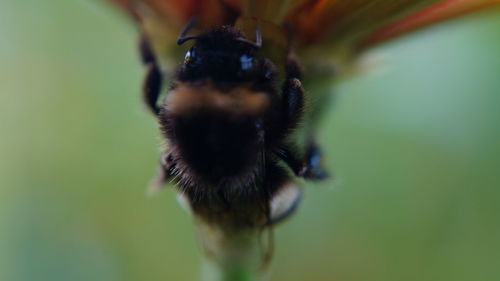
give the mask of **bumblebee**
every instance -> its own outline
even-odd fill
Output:
[[[314,125],[308,127],[301,143],[291,136],[315,116],[327,95],[308,89],[308,85],[319,85],[331,80],[335,72],[344,72],[359,54],[370,47],[425,25],[466,12],[493,5],[498,5],[498,0],[462,0],[350,1],[316,0],[288,1],[240,0],[115,0],[137,20],[142,36],[140,47],[146,71],[143,93],[144,101],[158,119],[162,133],[168,142],[161,160],[159,184],[173,181],[196,214],[204,220],[219,225],[255,228],[274,224],[286,217],[294,210],[300,198],[300,192],[294,183],[296,177],[312,180],[326,179],[327,173],[321,164],[321,153],[314,136]],[[171,83],[164,96],[160,99],[166,79]],[[181,63],[181,50],[185,51],[184,59]]]
[[[158,105],[157,101],[160,94],[162,77],[158,63],[146,39],[141,42],[142,58],[148,69],[144,87],[144,100],[152,112],[157,115],[163,135],[169,142],[161,162],[161,175],[158,183],[163,184],[172,179],[190,203],[191,209],[209,221],[224,220],[223,224],[254,227],[275,223],[290,214],[300,198],[300,193],[293,183],[293,176],[314,180],[327,178],[327,173],[320,165],[320,152],[312,136],[304,148],[298,149],[289,136],[299,126],[304,112],[305,94],[302,84],[302,73],[298,64],[291,52],[286,55],[284,77],[280,79],[279,66],[267,57],[258,54],[264,42],[259,26],[255,30],[255,42],[248,38],[238,29],[230,25],[216,27],[197,35],[187,35],[197,21],[193,19],[182,31],[176,41],[180,45],[193,40],[193,44],[186,52],[183,63],[178,67],[163,102]],[[285,188],[291,188],[294,197],[278,209],[271,209],[274,200]]]
[[[159,187],[171,181],[178,187],[181,201],[193,212],[204,254],[222,270],[224,280],[241,280],[241,273],[264,271],[272,256],[272,231],[275,224],[290,216],[299,204],[301,195],[297,179],[322,180],[329,176],[323,166],[320,149],[314,136],[318,116],[331,94],[330,88],[333,78],[351,72],[359,55],[371,47],[420,27],[478,9],[500,4],[499,0],[371,0],[348,1],[324,0],[114,0],[136,20],[141,35],[140,48],[146,71],[143,88],[144,102],[157,119],[166,144],[160,162]],[[261,240],[263,232],[269,234],[267,246]]]

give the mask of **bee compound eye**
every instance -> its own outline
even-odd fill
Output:
[[[195,55],[195,50],[192,48],[190,48],[186,53],[184,59],[184,63],[186,64],[190,63],[193,59]]]
[[[240,55],[240,59],[241,69],[243,70],[247,70],[253,67],[253,58],[247,55],[242,55],[241,57]]]
[[[263,121],[261,120],[256,120],[254,124],[256,129],[258,130],[262,130],[263,128]]]

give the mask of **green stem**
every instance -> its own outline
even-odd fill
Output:
[[[253,229],[237,230],[233,229],[229,230],[223,227],[212,225],[199,221],[197,225],[202,245],[205,255],[205,261],[202,280],[207,281],[258,281],[262,279],[264,273],[263,268],[266,262],[266,249],[270,245],[262,246],[262,231]]]
[[[254,273],[250,271],[246,268],[235,268],[232,270],[225,270],[218,266],[208,261],[205,261],[203,266],[202,277],[202,281],[258,281],[263,280]]]

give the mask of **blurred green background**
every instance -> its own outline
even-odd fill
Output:
[[[321,136],[335,180],[321,185],[307,184],[304,203],[294,218],[276,229],[276,254],[273,264],[273,280],[411,281],[415,280],[500,280],[500,11],[494,10],[455,20],[416,33],[373,50],[385,62],[351,79],[344,80],[335,87],[339,99],[323,121]],[[143,72],[135,49],[136,31],[126,17],[98,1],[58,0],[0,0],[0,281],[122,281],[199,280],[201,259],[191,219],[177,204],[173,190],[166,190],[156,197],[146,197],[146,186],[155,173],[161,140],[154,120],[141,106],[139,91]]]

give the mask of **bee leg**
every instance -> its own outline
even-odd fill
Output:
[[[139,46],[142,60],[146,67],[146,72],[145,77],[143,81],[142,92],[142,96],[145,103],[148,108],[157,116],[159,112],[159,109],[157,103],[158,98],[161,92],[161,88],[163,80],[163,76],[159,67],[156,59],[149,43],[147,39],[143,35]]]
[[[141,35],[140,39],[139,40],[139,50],[141,58],[142,61],[144,65],[147,65],[151,63],[156,63],[156,58],[149,42],[145,35]]]
[[[304,158],[297,153],[294,153],[295,149],[289,144],[284,146],[278,154],[281,158],[294,172],[298,176],[313,180],[320,180],[326,178],[328,175],[324,169],[320,165],[321,154],[318,145],[311,139],[306,145]],[[283,87],[283,104],[285,121],[286,123],[284,127],[290,129],[294,129],[302,118],[304,103],[304,92],[300,80],[296,78],[288,78]]]
[[[301,68],[296,57],[291,53],[288,56],[286,63],[286,79],[283,85],[282,90],[282,97],[284,112],[286,123],[284,127],[287,128],[292,129],[296,128],[298,123],[302,118],[303,114],[304,102],[304,97],[305,95],[301,80],[302,80],[302,73]]]
[[[297,152],[296,154],[296,149],[292,148],[292,145],[288,144],[279,149],[279,153],[276,154],[280,157],[281,161],[282,160],[287,164],[294,173],[296,176],[303,177],[307,169],[306,165],[306,161],[304,161],[302,157],[301,158]]]
[[[306,166],[303,177],[313,180],[322,180],[328,178],[329,176],[328,172],[323,168],[321,164],[322,154],[320,148],[314,140],[310,139],[306,146],[306,155],[305,153]]]
[[[159,172],[157,177],[151,187],[151,191],[154,193],[158,191],[164,187],[169,181],[172,177],[172,173],[175,166],[175,162],[174,162],[172,157],[171,154],[167,153],[160,159]]]
[[[283,86],[282,91],[283,91],[282,98],[284,112],[283,113],[285,121],[285,128],[293,129],[297,127],[298,123],[302,117],[304,104],[304,91],[301,83],[299,79],[295,78],[291,78],[286,80]]]
[[[296,78],[288,78],[285,82],[282,88],[282,106],[283,110],[282,114],[284,122],[282,127],[288,131],[296,128],[302,116],[304,103],[304,92],[300,80]],[[302,176],[304,168],[305,161],[296,153],[297,149],[294,149],[293,145],[289,143],[285,143],[278,149],[276,154],[290,167],[297,176]]]
[[[307,145],[305,154],[303,158],[293,149],[291,145],[287,145],[284,147],[282,147],[277,155],[290,167],[296,176],[301,177],[312,180],[322,180],[328,178],[328,174],[325,169],[321,165],[321,152],[318,146],[313,142],[311,142]]]
[[[158,67],[156,63],[149,63],[146,68],[146,73],[145,77],[143,81],[143,87],[142,89],[144,102],[150,111],[156,115],[160,114],[159,113],[159,108],[157,104],[158,98],[161,92],[161,87],[163,78],[161,72]]]

